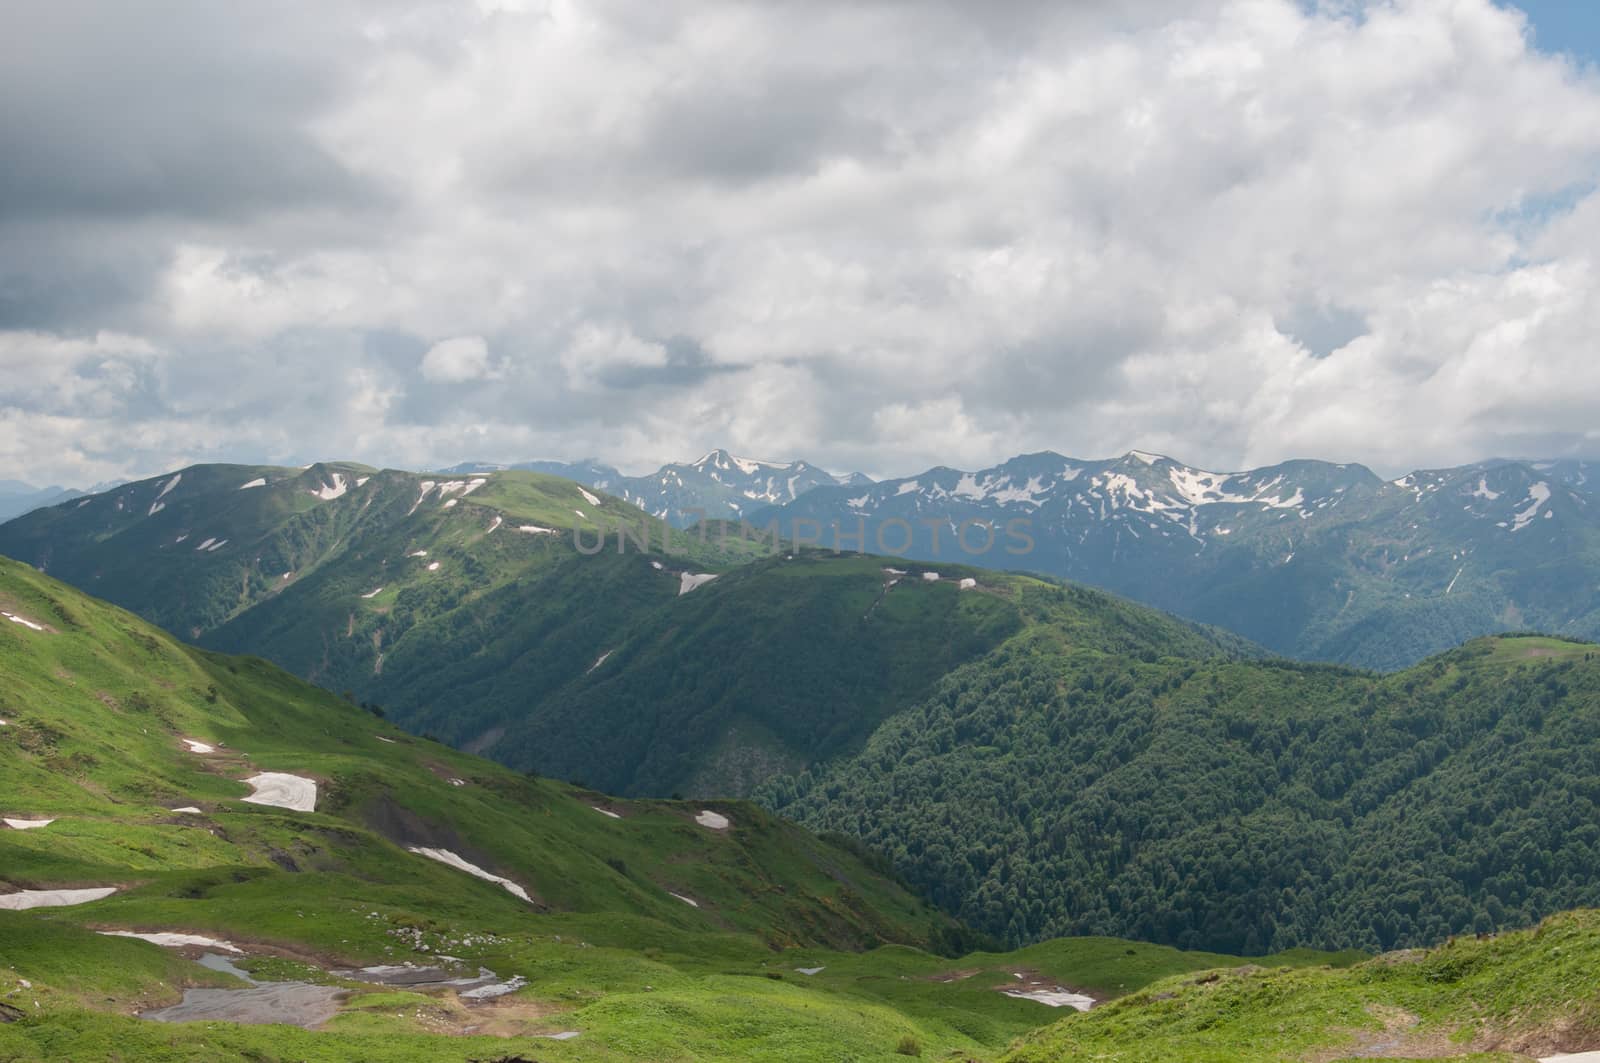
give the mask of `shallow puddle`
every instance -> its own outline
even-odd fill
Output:
[[[203,966],[235,976],[249,983],[249,987],[236,989],[200,988],[186,990],[181,1004],[141,1013],[140,1018],[162,1022],[227,1021],[245,1024],[286,1024],[310,1028],[320,1025],[338,1012],[340,1002],[348,995],[346,990],[300,982],[257,982],[225,956],[208,952],[199,961]]]

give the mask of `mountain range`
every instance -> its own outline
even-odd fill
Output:
[[[1107,460],[1080,460],[1048,452],[1020,456],[990,468],[969,471],[942,467],[877,483],[860,474],[836,478],[801,460],[785,464],[755,462],[717,449],[695,463],[669,464],[650,476],[629,478],[599,463],[537,462],[516,466],[569,478],[615,495],[680,528],[706,521],[739,521],[833,547],[939,563],[1023,571],[1082,582],[1235,632],[1286,656],[1384,669],[1401,668],[1479,635],[1527,629],[1591,638],[1600,635],[1600,482],[1595,463],[1577,460],[1488,461],[1385,480],[1362,465],[1300,460],[1239,472],[1218,474],[1140,450]],[[499,468],[468,464],[455,474]]]
[[[1530,629],[1590,639],[1600,633],[1600,503],[1594,466],[1588,463],[1495,461],[1383,480],[1361,465],[1298,461],[1237,473],[1210,473],[1155,454],[1134,452],[1105,461],[1082,461],[1051,453],[1025,455],[991,468],[969,472],[946,468],[858,487],[820,487],[793,501],[752,515],[752,522],[806,530],[832,546],[836,528],[847,549],[864,538],[867,548],[925,561],[1022,570],[1084,582],[1239,634],[1286,656],[1388,669],[1403,667],[1481,634]]]
[[[1593,970],[1600,961],[1600,922],[1591,910],[1553,916],[1534,928],[1378,957],[1293,950],[1255,961],[1102,937],[1059,938],[1007,953],[966,951],[975,937],[888,878],[876,858],[841,838],[817,838],[744,802],[626,801],[568,784],[523,776],[392,727],[377,711],[310,687],[261,660],[199,651],[127,614],[14,562],[0,560],[0,804],[0,1053],[9,1059],[600,1060],[814,1060],[925,1057],[1041,1063],[1080,1059],[1265,1060],[1484,1051],[1505,1058],[1592,1046]],[[1554,759],[1506,760],[1505,743],[1543,733],[1551,756],[1595,747],[1593,708],[1571,716],[1561,702],[1597,686],[1587,647],[1510,638],[1468,650],[1401,684],[1459,691],[1483,680],[1507,688],[1501,723],[1462,716],[1462,734],[1494,735],[1473,756],[1505,785],[1464,806],[1450,777],[1436,803],[1407,800],[1412,837],[1523,806],[1529,818],[1504,834],[1528,883],[1582,893],[1582,880],[1562,869],[1563,854],[1594,842],[1592,809],[1567,809],[1580,823],[1540,822],[1565,796],[1539,787]],[[1151,766],[1211,823],[1196,832],[1226,840],[1239,826],[1203,805],[1230,799],[1230,779]],[[1145,698],[1128,680],[1148,653],[1123,654],[1088,631],[1082,649],[1102,656],[1103,700]],[[1068,850],[1096,829],[1117,849],[1140,810],[1096,826],[1081,806],[1042,836]],[[1196,867],[1160,857],[1172,893],[1194,880],[1225,890],[1230,867],[1218,848]],[[1496,893],[1512,884],[1472,846],[1433,858]],[[1433,917],[1432,899],[1398,876],[1390,889],[1392,912]],[[1241,704],[1214,717],[1229,741],[1250,745]],[[1323,772],[1300,801],[1341,784],[1338,763],[1308,748]],[[980,718],[955,727],[995,726],[1007,710],[980,693]],[[996,668],[999,688],[1025,694],[1037,681]],[[1101,908],[1145,902],[1109,886]],[[1205,686],[1224,682],[1217,669],[1260,667],[1241,661],[1210,665]],[[1312,668],[1301,673],[1312,687],[1343,673]],[[1159,746],[1204,749],[1190,734]],[[937,700],[959,702],[961,681]],[[1289,717],[1286,732],[1315,733]]]
[[[39,487],[17,480],[0,480],[0,523],[32,511],[75,498],[109,489],[117,483],[102,483],[85,491],[61,486]]]
[[[299,682],[260,660],[201,652],[116,609],[12,562],[0,561],[0,774],[6,781],[0,830],[0,1053],[9,1059],[334,1060],[798,1060],[938,1058],[1044,1063],[1080,1058],[1258,1061],[1452,1049],[1543,1052],[1588,1046],[1600,927],[1593,911],[1556,915],[1534,929],[1369,960],[1358,953],[1287,952],[1255,961],[1106,938],[1057,939],[1008,953],[962,953],[973,935],[919,902],[841,839],[816,838],[743,802],[628,801],[507,770],[400,731],[366,709]]]
[[[1593,647],[1571,640],[1498,639],[1388,675],[1276,660],[1244,638],[1087,588],[1022,574],[672,532],[637,507],[561,478],[514,470],[450,479],[335,462],[301,469],[204,465],[53,507],[0,526],[0,550],[113,600],[210,649],[256,654],[385,713],[396,724],[512,766],[634,797],[751,795],[800,822],[853,837],[885,853],[902,876],[977,929],[1017,946],[1067,932],[1128,936],[1191,948],[1250,953],[1309,944],[1379,948],[1427,943],[1449,933],[1522,924],[1564,907],[1600,902],[1585,868],[1597,859],[1583,825],[1595,810],[1583,780],[1600,773]],[[1300,506],[1371,489],[1358,470],[1326,468],[1344,478],[1310,497],[1304,471],[1292,491],[1272,479],[1212,485],[1236,522],[1313,521]],[[1508,465],[1482,474],[1496,493],[1526,471]],[[1525,521],[1528,530],[1566,525],[1566,508]],[[600,542],[601,522],[630,529]]]
[[[766,507],[791,502],[815,488],[826,486],[859,487],[873,482],[860,472],[837,476],[804,461],[776,462],[739,457],[717,448],[694,462],[668,463],[650,475],[631,477],[598,462],[531,461],[507,465],[467,462],[440,471],[454,476],[508,470],[530,471],[562,477],[611,494],[678,528],[685,528],[704,520],[728,519],[737,520]]]

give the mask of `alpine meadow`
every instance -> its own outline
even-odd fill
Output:
[[[1347,1063],[1369,1059],[1600,1063],[1600,202],[1600,16],[1549,0],[1152,0],[1115,4],[563,0],[290,0],[272,5],[15,0],[0,11],[0,498],[0,1061],[23,1063],[838,1063]]]

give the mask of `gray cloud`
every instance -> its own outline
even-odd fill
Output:
[[[352,457],[387,465],[588,454],[635,469],[719,446],[887,474],[935,463],[974,465],[1044,447],[1095,456],[1140,445],[1217,467],[1314,454],[1396,470],[1506,453],[1595,451],[1586,397],[1600,393],[1591,347],[1600,306],[1600,85],[1566,61],[1533,51],[1517,14],[1485,0],[1014,3],[866,2],[708,4],[674,0],[336,0],[278,5],[23,3],[0,9],[0,457],[6,475],[82,483],[196,460]]]

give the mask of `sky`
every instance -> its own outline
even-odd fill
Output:
[[[596,457],[635,473],[720,448],[890,476],[941,464],[971,469],[1044,448],[1090,459],[1142,448],[1222,471],[1302,457],[1364,462],[1384,474],[1503,456],[1600,456],[1600,71],[1600,17],[1589,4],[1479,0],[1011,0],[745,0],[287,0],[273,5],[9,0],[0,19],[0,478],[82,485],[214,460],[294,464],[332,458],[419,469],[468,460]]]

